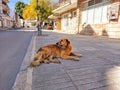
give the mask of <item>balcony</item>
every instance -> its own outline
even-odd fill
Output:
[[[70,4],[71,2],[71,0],[60,0],[59,3],[59,5],[60,7],[66,5],[66,4]]]
[[[2,4],[2,7],[3,11],[9,11],[9,8],[7,4],[5,5],[6,4]]]
[[[2,2],[8,3],[10,1],[6,0],[2,0]]]
[[[59,7],[54,10],[53,9],[53,13],[59,13],[59,14],[74,8],[77,8],[77,0],[60,0],[59,5]]]

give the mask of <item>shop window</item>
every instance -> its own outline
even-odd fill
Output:
[[[101,23],[101,19],[102,11],[102,7],[100,6],[96,6],[94,9],[94,23],[96,24]]]
[[[77,14],[76,10],[75,12],[74,10],[73,15],[72,22],[72,26],[75,27],[77,22],[76,18]]]
[[[94,8],[89,8],[88,12],[88,16],[87,23],[89,24],[93,24],[94,16]]]
[[[110,2],[110,0],[89,0],[88,2],[84,2],[82,6],[83,6],[82,13],[82,24],[86,23],[89,24],[94,24],[103,23],[107,23],[108,21],[106,13],[107,15],[107,7]],[[112,14],[113,13],[116,11],[118,11],[117,7],[115,10],[112,10]],[[118,17],[117,15],[119,14],[113,14],[114,15],[111,15],[113,19],[114,17],[113,16],[117,16]]]
[[[102,23],[108,23],[107,14],[107,6],[109,5],[108,1],[107,3],[104,3],[102,7]]]
[[[88,18],[87,20],[88,15],[88,11],[87,10],[83,10],[85,11],[82,11],[82,24],[88,23],[87,22]]]

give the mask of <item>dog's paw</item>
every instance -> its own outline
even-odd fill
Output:
[[[76,61],[80,61],[80,59],[78,58],[73,59]]]
[[[36,67],[40,65],[41,63],[38,61],[32,61],[28,67]]]
[[[82,57],[84,55],[80,54],[79,53],[78,57]]]
[[[61,62],[57,60],[55,63],[60,64],[61,64]]]
[[[45,64],[49,64],[50,62],[47,60],[44,61]]]
[[[59,62],[58,60],[58,64],[61,64],[60,60]]]

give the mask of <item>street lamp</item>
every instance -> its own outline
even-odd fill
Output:
[[[38,0],[36,0],[36,9],[37,17],[37,21],[36,25],[37,23],[36,28],[38,32],[38,36],[43,34],[42,33],[42,32],[40,28],[39,15],[38,4]]]

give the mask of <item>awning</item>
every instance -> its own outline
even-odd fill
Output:
[[[48,17],[50,19],[57,19],[57,16],[54,16],[53,14]]]
[[[59,13],[60,14],[71,9],[76,8],[77,8],[77,2],[73,2],[75,3],[69,3],[65,5],[54,10],[53,9],[53,13]]]

